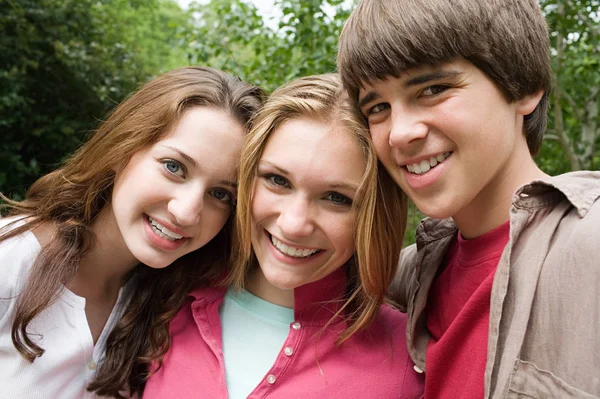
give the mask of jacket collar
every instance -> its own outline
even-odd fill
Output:
[[[519,188],[513,198],[513,206],[520,209],[537,208],[558,203],[565,198],[575,207],[580,217],[584,217],[594,203],[600,196],[600,171],[577,171],[533,181]],[[451,218],[441,220],[425,218],[418,227],[416,235],[417,248],[420,250],[424,245],[454,235],[458,230]]]
[[[584,217],[587,213],[593,204],[600,196],[600,172],[596,171],[578,171],[557,176],[539,180],[535,180],[517,190],[513,202],[516,207],[524,208],[535,207],[560,201],[565,197],[577,211],[580,217]]]

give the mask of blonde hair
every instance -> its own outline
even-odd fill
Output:
[[[338,68],[345,86],[356,102],[359,89],[365,84],[392,76],[397,77],[407,69],[424,65],[438,65],[460,56],[471,62],[493,80],[510,103],[542,90],[544,94],[535,110],[524,118],[524,132],[530,152],[534,157],[540,148],[546,125],[552,74],[550,65],[548,29],[537,0],[361,0],[345,24],[339,41]]]
[[[340,337],[340,343],[369,324],[379,310],[396,270],[406,224],[406,197],[383,168],[378,166],[377,158],[363,118],[350,103],[337,74],[329,74],[300,78],[281,87],[273,93],[255,119],[253,128],[246,138],[241,158],[237,210],[237,241],[233,247],[237,250],[228,283],[235,288],[243,288],[249,271],[258,266],[251,245],[251,212],[252,190],[258,164],[268,140],[272,133],[286,121],[298,118],[309,118],[343,127],[356,141],[363,153],[366,165],[366,169],[359,186],[357,200],[354,204],[357,212],[357,220],[355,228],[355,240],[356,248],[354,256],[348,263],[348,283],[346,300],[339,313],[344,312],[349,322],[348,327]]]

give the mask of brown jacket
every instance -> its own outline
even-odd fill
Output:
[[[515,195],[510,213],[510,239],[500,259],[492,287],[487,359],[485,374],[485,398],[600,398],[600,172],[572,172],[529,184],[519,189]],[[391,286],[392,296],[408,314],[407,345],[415,364],[426,372],[426,347],[430,336],[426,327],[425,307],[429,290],[447,249],[458,230],[451,220],[425,219],[417,230],[417,243],[403,251],[399,270]]]

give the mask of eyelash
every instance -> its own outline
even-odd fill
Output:
[[[209,190],[209,194],[219,201],[223,202],[224,203],[230,204],[233,206],[237,203],[237,198],[230,191],[223,188],[217,188]],[[221,199],[217,198],[214,194],[216,190],[220,190],[224,192],[225,192],[228,197],[227,199]]]
[[[187,175],[187,171],[184,165],[178,161],[171,159],[165,159],[160,161],[163,165],[165,171],[169,174],[175,176],[179,178],[183,178]],[[237,199],[232,192],[226,189],[222,188],[214,188],[209,190],[209,194],[215,198],[218,201],[235,206]],[[180,175],[175,172],[170,171],[166,165],[173,164],[178,166],[180,168],[177,172],[181,171],[184,175]],[[226,194],[227,198],[225,199],[218,198],[214,195],[217,190],[221,190]]]
[[[183,164],[175,160],[171,159],[165,159],[160,161],[163,165],[165,171],[169,174],[182,178],[187,174],[187,170]],[[182,175],[177,174],[177,172],[170,171],[167,166],[169,164],[173,164],[177,165],[180,169],[177,171],[180,171],[184,174]]]
[[[352,199],[344,195],[337,192],[331,192],[324,198],[326,198],[331,202],[336,205],[341,206],[351,206],[353,202]],[[341,197],[342,202],[338,201],[334,201],[328,198],[333,196],[335,195]]]
[[[424,97],[426,98],[433,97],[439,94],[443,93],[451,87],[449,85],[441,84],[436,84],[426,87],[420,91],[418,97]],[[378,103],[368,109],[365,116],[367,119],[370,115],[374,115],[384,111],[390,107],[388,103]],[[375,109],[379,107],[383,108],[380,111]],[[425,94],[428,90],[432,94]]]
[[[439,94],[445,92],[448,88],[449,90],[450,86],[442,84],[438,84],[436,85],[432,85],[425,88],[421,91],[420,96],[429,97],[431,97]],[[431,94],[423,94],[428,90],[432,92]]]
[[[263,178],[267,180],[270,184],[276,187],[282,187],[289,188],[290,186],[289,181],[285,178],[279,175],[270,173],[268,173],[263,175]],[[283,184],[279,184],[275,182],[276,177],[277,178],[281,179],[285,182]]]
[[[352,205],[353,201],[347,196],[337,192],[330,192],[324,197],[333,204],[339,206],[348,206]],[[272,185],[276,187],[280,187],[289,188],[290,186],[289,181],[285,178],[279,175],[275,174],[266,174],[261,176],[268,181]],[[273,180],[277,178],[284,180],[283,184],[278,184]],[[333,196],[337,196],[341,197],[341,201],[333,201]]]

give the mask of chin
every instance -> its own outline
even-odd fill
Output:
[[[155,269],[162,269],[168,266],[174,262],[176,260],[163,260],[159,259],[158,260],[156,256],[152,257],[138,257],[137,259],[142,263],[148,267]]]
[[[438,206],[430,204],[423,206],[420,204],[416,204],[417,207],[422,214],[428,217],[435,219],[446,219],[452,217],[453,215],[452,209],[448,207],[442,206]]]

